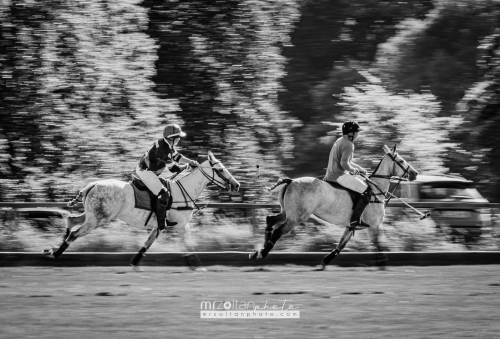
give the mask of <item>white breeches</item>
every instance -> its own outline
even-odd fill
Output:
[[[136,173],[143,183],[148,187],[151,192],[157,196],[162,188],[164,187],[158,177],[156,173],[151,171],[146,170],[142,170],[138,165],[136,168]]]
[[[357,192],[362,193],[366,190],[368,186],[367,185],[360,177],[354,176],[348,173],[344,173],[346,174],[341,175],[337,180],[338,183],[344,187],[348,188]]]

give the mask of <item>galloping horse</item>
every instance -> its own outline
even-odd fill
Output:
[[[67,220],[67,227],[63,243],[58,247],[44,250],[43,253],[54,258],[59,257],[73,241],[89,233],[93,230],[108,223],[113,219],[117,218],[131,225],[144,225],[150,212],[146,210],[135,208],[135,202],[134,191],[130,183],[112,179],[91,182],[80,193],[83,197],[84,208],[85,212],[77,216],[69,216]],[[239,191],[240,184],[233,177],[220,161],[215,158],[212,152],[208,152],[208,160],[195,168],[188,174],[178,179],[170,181],[170,189],[172,196],[172,207],[167,213],[167,219],[173,223],[177,223],[175,227],[179,234],[183,237],[186,248],[190,248],[186,235],[189,236],[188,223],[192,217],[194,209],[194,202],[200,195],[207,185],[212,183],[223,189]],[[133,258],[131,264],[137,268],[144,254],[155,241],[163,229],[158,227],[156,218],[150,218],[148,224],[154,227],[144,245]],[[72,227],[84,223],[78,230],[72,231]]]
[[[328,224],[333,224],[346,227],[343,235],[336,248],[323,259],[318,269],[323,270],[330,261],[339,255],[356,230],[349,226],[352,213],[353,203],[349,193],[345,190],[332,187],[329,183],[312,177],[303,177],[296,179],[280,179],[270,190],[283,184],[279,193],[279,202],[281,206],[281,211],[278,215],[267,216],[266,221],[267,227],[265,233],[264,248],[250,254],[250,259],[261,259],[266,257],[281,236],[288,233],[297,225],[312,217]],[[396,151],[396,145],[392,151],[384,145],[385,154],[373,173],[369,177],[368,183],[371,187],[372,193],[369,204],[362,215],[362,219],[371,226],[370,230],[373,244],[380,250],[379,237],[379,228],[383,221],[385,214],[385,205],[384,200],[389,188],[391,178],[399,177],[399,181],[406,179],[414,181],[419,173],[405,161]]]

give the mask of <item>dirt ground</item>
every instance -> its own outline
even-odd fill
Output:
[[[90,338],[94,339],[155,338],[409,338],[497,338],[500,328],[500,266],[494,265],[473,266],[395,267],[382,271],[375,268],[350,268],[330,267],[327,271],[319,272],[305,266],[244,267],[209,266],[207,273],[194,273],[183,267],[145,267],[145,272],[133,272],[127,267],[95,267],[73,268],[32,267],[0,268],[0,338]],[[200,310],[202,301],[229,301],[238,305],[281,305],[286,298],[285,304],[300,309],[300,319],[200,319]]]

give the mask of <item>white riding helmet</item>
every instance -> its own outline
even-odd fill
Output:
[[[178,124],[168,124],[164,129],[163,133],[163,137],[166,138],[182,137],[186,136],[186,133],[183,132]]]

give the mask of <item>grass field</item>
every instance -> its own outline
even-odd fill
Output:
[[[145,272],[133,272],[127,267],[101,267],[67,268],[31,267],[0,268],[0,312],[1,338],[135,338],[418,338],[497,338],[500,331],[500,267],[496,265],[477,266],[391,267],[384,271],[373,268],[351,268],[329,267],[328,271],[318,272],[307,266],[275,266],[262,268],[252,267],[240,268],[221,266],[210,266],[207,273],[194,273],[183,267],[145,267]],[[252,302],[257,305],[281,305],[286,298],[286,306],[291,305],[300,310],[300,319],[200,319],[200,308],[203,301],[225,301]]]

